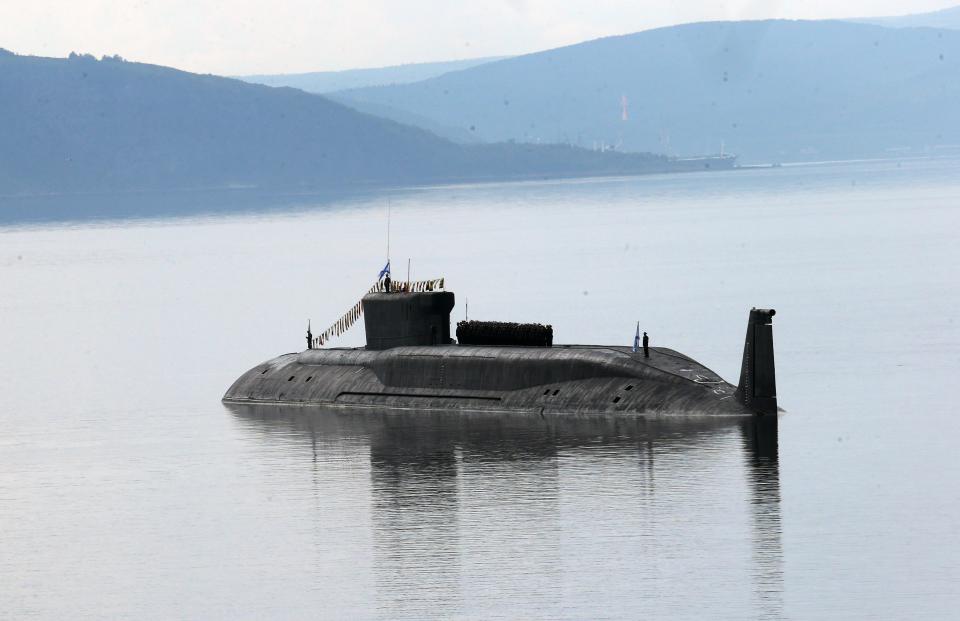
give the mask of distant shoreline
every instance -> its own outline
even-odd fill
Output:
[[[323,202],[336,203],[340,208],[353,202],[362,202],[375,195],[397,195],[431,189],[480,187],[513,184],[565,182],[599,182],[620,179],[671,177],[681,172],[715,173],[824,167],[864,164],[935,162],[957,160],[960,155],[938,155],[796,162],[786,162],[778,167],[768,164],[740,166],[724,170],[668,171],[551,176],[537,175],[504,178],[444,180],[438,183],[392,184],[369,184],[335,188],[303,187],[299,188],[234,186],[196,188],[123,190],[94,192],[0,195],[0,228],[60,223],[84,224],[117,220],[140,220],[262,214],[294,210],[321,208]]]
[[[260,192],[296,195],[311,195],[327,193],[342,194],[361,193],[376,190],[405,189],[428,186],[435,187],[468,183],[502,183],[530,181],[644,176],[662,174],[679,174],[695,172],[721,172],[727,170],[736,170],[738,166],[695,168],[692,163],[702,158],[692,157],[680,159],[668,160],[668,165],[663,167],[652,166],[647,170],[627,171],[623,170],[591,171],[580,173],[521,173],[509,175],[488,174],[482,175],[454,176],[404,184],[384,183],[374,181],[327,187],[304,185],[295,190],[289,185],[230,184],[206,186],[159,188],[136,188],[103,190],[0,193],[0,200],[128,196],[164,194],[188,194],[210,192]],[[648,155],[644,154],[624,153],[624,155]],[[703,156],[704,161],[712,156]]]
[[[326,194],[343,195],[362,194],[372,191],[395,190],[399,191],[427,187],[458,186],[468,184],[491,184],[536,181],[550,181],[584,179],[627,178],[666,174],[681,174],[695,172],[715,172],[826,165],[835,165],[877,162],[895,162],[948,160],[960,157],[960,146],[955,153],[931,155],[913,155],[905,157],[882,157],[751,163],[720,169],[688,169],[578,174],[558,174],[550,175],[532,174],[503,177],[494,175],[483,177],[474,176],[406,184],[379,183],[373,182],[337,187],[303,186],[296,189],[289,186],[246,185],[236,184],[174,188],[151,188],[83,191],[73,192],[42,192],[0,193],[0,201],[15,200],[128,196],[146,196],[162,194],[187,195],[214,192],[256,192],[280,196],[313,196]]]

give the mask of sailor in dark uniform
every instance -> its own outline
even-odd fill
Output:
[[[645,358],[649,358],[649,338],[646,332],[643,332],[642,345]]]

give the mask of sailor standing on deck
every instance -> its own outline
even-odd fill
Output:
[[[642,343],[644,355],[645,358],[649,358],[649,338],[646,332],[644,332],[643,335]]]
[[[382,271],[380,271],[378,279],[383,283],[383,288],[385,292],[389,293],[391,290],[390,263],[389,258],[387,262]]]

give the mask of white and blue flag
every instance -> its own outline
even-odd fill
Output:
[[[640,339],[639,322],[637,322],[637,325],[635,337],[633,345],[633,352],[638,352],[640,347]]]
[[[390,276],[390,262],[389,259],[383,269],[379,272],[378,280],[382,280],[385,276]]]

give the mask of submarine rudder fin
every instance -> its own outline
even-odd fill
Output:
[[[778,410],[776,392],[775,369],[772,324],[772,319],[776,312],[774,309],[761,309],[753,308],[750,312],[746,334],[739,384],[734,396],[739,402],[759,415],[776,414]]]

